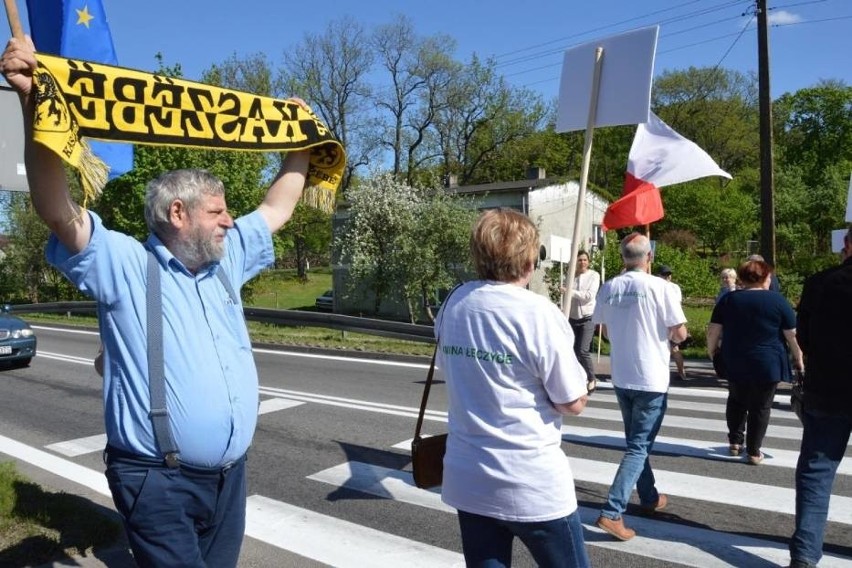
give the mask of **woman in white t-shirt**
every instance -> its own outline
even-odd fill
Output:
[[[529,218],[515,210],[501,209],[484,212],[476,223],[471,236],[472,257],[480,280],[461,285],[446,300],[436,320],[435,330],[439,341],[439,365],[447,379],[449,435],[444,463],[442,501],[458,510],[466,566],[510,566],[515,535],[527,546],[539,567],[589,567],[570,465],[561,445],[562,414],[580,414],[587,401],[586,376],[573,351],[573,334],[567,318],[549,299],[525,289],[534,271],[539,249],[539,233]]]

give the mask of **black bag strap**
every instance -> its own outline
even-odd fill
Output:
[[[146,308],[147,318],[147,356],[149,380],[150,416],[157,445],[168,467],[177,467],[179,463],[179,452],[170,427],[166,396],[163,349],[163,321],[159,263],[153,251],[148,247]]]
[[[415,430],[414,440],[421,440],[421,430],[425,415],[429,395],[434,376],[436,357],[439,347],[439,337],[436,336],[436,342],[432,357],[428,374],[423,393],[417,422]],[[441,305],[446,305],[451,296],[459,286],[455,286],[449,293]]]
[[[428,374],[423,393],[417,422],[415,430],[414,440],[421,440],[421,430],[424,419],[426,409],[430,390],[433,380],[435,367],[436,357],[438,349],[438,340],[436,337],[436,344],[433,353]]]

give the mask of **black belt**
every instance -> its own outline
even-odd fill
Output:
[[[103,452],[104,462],[108,464],[112,460],[117,460],[127,463],[144,467],[171,469],[178,468],[184,472],[199,476],[214,476],[223,474],[235,466],[245,461],[246,455],[221,466],[211,467],[204,467],[187,464],[179,461],[173,462],[169,462],[165,459],[151,456],[144,456],[130,452],[111,446],[107,446]]]
[[[586,317],[577,319],[571,318],[569,318],[569,322],[572,323],[584,323],[592,319],[592,316],[588,316]]]

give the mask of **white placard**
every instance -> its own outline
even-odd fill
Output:
[[[550,245],[548,249],[550,260],[563,263],[570,263],[571,257],[571,247],[572,241],[571,239],[554,235],[550,235]]]
[[[595,127],[645,123],[649,116],[655,53],[659,26],[653,26],[590,42],[567,50],[564,55],[560,86],[556,132],[584,130],[587,126],[595,62],[595,52],[598,46],[603,48],[600,89],[597,107]]]
[[[847,233],[847,229],[842,229],[838,230],[831,230],[831,251],[834,253],[839,253],[843,250],[844,246],[844,237]]]
[[[852,174],[850,174],[850,179],[847,198],[847,204],[845,217],[845,221],[848,223],[852,222]]]

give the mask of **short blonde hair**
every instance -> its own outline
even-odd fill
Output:
[[[480,279],[507,282],[513,282],[524,276],[530,266],[534,266],[539,253],[539,234],[537,228],[527,216],[515,210],[502,208],[488,210],[481,214],[474,226],[470,241],[471,252],[474,265]]]
[[[735,269],[731,268],[725,268],[721,270],[720,274],[720,278],[730,277],[736,279],[737,277],[737,273]]]

